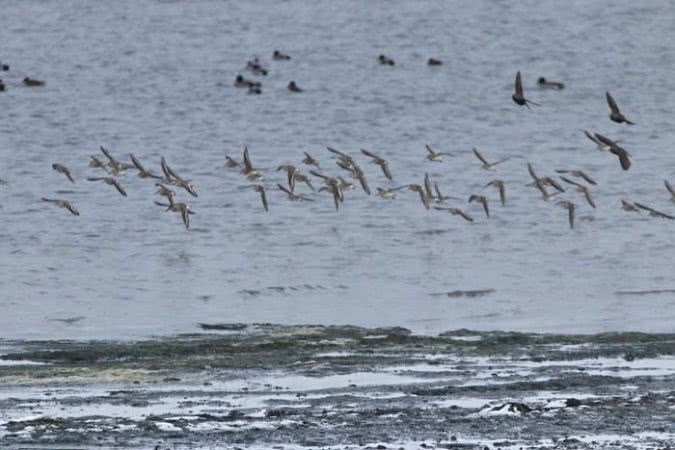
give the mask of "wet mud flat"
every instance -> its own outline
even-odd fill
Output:
[[[194,334],[133,342],[0,342],[0,448],[63,448],[184,449],[246,448],[497,449],[542,448],[569,449],[614,448],[640,449],[675,448],[675,334],[614,333],[591,335],[553,335],[459,330],[436,336],[419,336],[401,328],[369,329],[353,327],[205,324]]]

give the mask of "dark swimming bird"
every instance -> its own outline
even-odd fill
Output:
[[[255,95],[262,94],[262,91],[260,86],[252,85],[253,86],[249,86],[248,93],[249,94],[253,94]]]
[[[395,64],[394,60],[382,54],[381,53],[378,57],[378,60],[381,65],[385,65],[394,66]]]
[[[104,183],[115,187],[120,194],[126,197],[127,197],[127,193],[126,192],[121,185],[117,180],[111,177],[95,177],[91,178],[87,178],[88,181],[103,181]]]
[[[558,204],[562,206],[566,209],[568,210],[568,219],[571,230],[572,229],[574,228],[575,216],[575,211],[576,207],[574,203],[567,201],[560,201]]]
[[[627,170],[631,167],[631,163],[630,154],[624,149],[615,142],[604,136],[597,133],[595,133],[595,137],[604,145],[609,147],[609,151],[614,154],[619,158],[620,163],[623,170]]]
[[[537,83],[540,88],[554,89],[558,89],[559,90],[564,89],[564,83],[556,81],[550,81],[543,77],[540,77]]]
[[[2,80],[0,78],[0,92],[4,92],[6,89],[6,87]]]
[[[276,60],[282,61],[283,60],[290,60],[291,58],[289,55],[281,53],[280,51],[276,50],[274,50],[273,55],[273,59]]]
[[[607,90],[606,95],[607,102],[610,109],[610,114],[609,116],[611,120],[617,123],[625,123],[629,125],[634,125],[634,123],[630,121],[621,113],[619,108],[617,104],[609,92]]]
[[[10,65],[4,64],[0,64],[0,70],[4,71],[8,71],[10,67],[8,66]]]
[[[42,200],[46,202],[51,203],[58,207],[64,208],[70,212],[72,214],[76,216],[79,216],[80,214],[77,210],[70,202],[65,200],[55,199],[42,198]]]
[[[235,84],[234,82],[235,87],[247,88],[256,87],[261,87],[261,83],[244,78],[242,75],[237,75],[235,79]]]
[[[432,57],[428,59],[427,64],[430,66],[438,66],[443,64],[444,63],[440,60]]]
[[[66,166],[59,163],[53,163],[52,166],[53,170],[64,175],[73,183],[75,183],[75,182],[71,175],[70,171]]]
[[[138,176],[141,178],[147,178],[162,179],[162,177],[158,175],[154,174],[148,170],[146,170],[138,159],[132,154],[130,154],[130,157],[134,165],[138,170],[139,171]]]
[[[531,109],[529,105],[530,104],[537,106],[541,106],[539,104],[529,100],[524,97],[520,71],[518,71],[516,75],[515,82],[515,92],[512,96],[513,101],[517,104],[522,106],[524,105]]]
[[[28,77],[25,77],[22,82],[25,86],[32,87],[38,87],[45,86],[46,83],[43,81],[35,79],[32,79]]]
[[[297,93],[304,92],[302,91],[304,90],[297,86],[297,85],[295,81],[291,81],[288,85],[288,90],[292,92]]]
[[[268,73],[267,69],[264,68],[256,56],[253,60],[250,60],[247,62],[246,69],[257,75],[261,75],[266,76]]]

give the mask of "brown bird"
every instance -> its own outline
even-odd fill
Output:
[[[484,187],[492,186],[496,187],[499,191],[500,199],[502,206],[505,206],[506,197],[505,196],[505,182],[499,179],[496,179],[491,181]]]
[[[556,192],[552,194],[547,191],[545,185],[541,179],[537,178],[534,182],[536,187],[538,188],[541,193],[544,201],[548,201],[549,199],[555,195],[559,194],[559,192]]]
[[[361,152],[365,155],[371,158],[373,163],[378,165],[382,168],[383,173],[387,179],[391,180],[393,179],[388,165],[388,161],[373,153],[365,149],[361,149]]]
[[[520,71],[518,71],[516,75],[515,82],[515,92],[512,96],[513,101],[517,104],[521,106],[525,105],[529,109],[531,109],[529,105],[531,104],[536,106],[540,106],[539,104],[529,100],[524,97]]]
[[[622,207],[623,210],[629,212],[640,212],[640,209],[632,203],[628,201],[622,199],[621,201]]]
[[[406,185],[396,188],[390,188],[388,189],[379,187],[378,186],[376,196],[386,199],[395,199],[396,197],[396,191],[407,188],[407,185]]]
[[[42,200],[45,202],[51,203],[58,207],[63,208],[67,210],[72,214],[79,217],[80,213],[78,211],[69,201],[57,199],[52,199],[44,198],[43,196]]]
[[[195,214],[191,207],[185,203],[175,203],[165,204],[158,202],[154,202],[159,206],[167,207],[166,211],[177,212],[181,214],[181,218],[187,230],[189,230],[190,224],[190,215]]]
[[[156,194],[158,194],[167,198],[171,205],[175,202],[173,200],[175,196],[175,191],[174,191],[160,183],[156,185],[160,188],[156,191]]]
[[[113,175],[118,175],[124,173],[128,169],[132,168],[134,166],[122,163],[113,157],[108,150],[101,146],[100,147],[101,151],[108,160],[108,166]]]
[[[595,185],[597,184],[594,180],[583,171],[581,170],[556,170],[556,173],[563,174],[567,174],[567,173],[573,176],[579,177],[583,179],[590,184]]]
[[[249,181],[253,181],[262,180],[263,178],[262,172],[254,168],[251,162],[248,150],[246,146],[243,153],[243,160],[244,166],[242,172],[246,177]]]
[[[420,199],[424,207],[428,210],[430,207],[430,203],[431,199],[428,197],[426,192],[424,188],[418,184],[410,184],[409,186],[408,184],[408,189],[414,192],[418,192],[420,196]]]
[[[162,179],[162,177],[155,174],[154,174],[148,170],[146,170],[138,159],[132,154],[130,154],[130,157],[134,166],[139,170],[138,176],[141,178],[147,178]]]
[[[320,168],[319,166],[319,162],[308,153],[304,152],[305,157],[304,158],[302,162],[306,165],[312,165],[318,168]]]
[[[289,189],[280,184],[277,184],[277,187],[282,191],[287,194],[288,198],[292,201],[315,201],[312,199],[308,198],[302,194],[298,194],[293,192]]]
[[[671,220],[675,220],[675,217],[652,208],[640,203],[634,201],[634,205],[639,208],[650,212],[650,216],[669,219]]]
[[[675,202],[675,191],[668,181],[669,180],[664,180],[664,184],[666,188],[671,195],[671,201],[674,202]]]
[[[88,181],[103,181],[104,183],[115,187],[120,194],[126,197],[127,195],[126,191],[123,188],[117,180],[111,177],[94,177],[92,178],[87,178]]]
[[[265,188],[261,185],[255,185],[253,186],[252,186],[255,191],[260,193],[262,203],[264,208],[267,213],[268,209],[268,205]]]
[[[64,175],[73,183],[75,183],[74,179],[72,178],[70,170],[64,165],[59,163],[53,163],[52,166],[53,170]]]
[[[508,160],[509,158],[507,157],[492,163],[488,162],[478,150],[474,147],[473,150],[474,155],[480,160],[482,164],[481,168],[485,170],[496,170],[495,167],[497,165]]]
[[[427,159],[431,161],[440,162],[443,160],[443,156],[449,156],[453,157],[455,156],[449,153],[439,152],[437,152],[432,149],[431,145],[426,144],[425,147],[428,153],[426,157]]]
[[[487,197],[486,197],[482,195],[473,194],[469,197],[468,201],[469,203],[476,202],[483,204],[483,208],[487,218],[489,218],[489,212],[488,201]]]
[[[565,177],[561,176],[560,178],[566,183],[571,184],[575,186],[577,191],[583,193],[587,201],[591,207],[596,208],[596,206],[592,198],[590,190],[588,187],[574,181]]]
[[[605,145],[609,147],[609,151],[614,154],[619,158],[620,163],[623,170],[627,170],[631,167],[631,163],[630,154],[624,149],[615,142],[604,136],[597,133],[595,133],[595,137],[601,142]]]
[[[164,183],[171,184],[184,189],[191,195],[195,197],[199,197],[194,186],[191,181],[192,180],[185,179],[176,174],[168,165],[164,157],[162,155],[161,160],[161,166],[164,176]]]
[[[437,207],[435,205],[434,209],[439,210],[447,211],[451,214],[454,215],[458,215],[465,219],[465,220],[469,222],[473,222],[474,220],[472,217],[461,209],[457,208]]]
[[[236,161],[232,158],[230,156],[226,155],[226,161],[225,166],[229,168],[236,168],[240,166],[240,163]]]
[[[585,135],[589,138],[588,139],[595,143],[598,149],[599,150],[604,151],[608,151],[610,150],[610,146],[605,144],[596,137],[595,134],[591,133],[587,130],[583,130]]]
[[[424,186],[424,191],[426,196],[429,201],[433,201],[434,199],[434,193],[432,189],[432,185],[429,174],[425,173],[424,181],[423,188]]]
[[[39,87],[44,86],[47,84],[43,81],[29,78],[30,77],[25,77],[22,82],[25,86],[32,87]]]
[[[568,218],[569,224],[571,229],[574,228],[575,215],[575,211],[576,207],[574,203],[567,201],[560,201],[558,204],[562,206],[568,210]]]
[[[634,123],[630,121],[621,113],[619,108],[617,104],[609,92],[607,90],[606,95],[607,102],[610,109],[610,114],[609,116],[611,120],[617,123],[625,123],[629,125],[634,125]]]

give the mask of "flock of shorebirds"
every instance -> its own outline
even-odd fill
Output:
[[[296,165],[284,164],[277,167],[276,172],[286,172],[285,182],[276,184],[276,188],[285,194],[290,201],[316,201],[307,194],[299,192],[298,186],[303,184],[312,192],[327,192],[332,198],[336,211],[345,200],[345,193],[353,188],[357,182],[367,195],[372,194],[366,174],[353,155],[327,146],[341,174],[330,175],[324,171],[317,158],[305,152],[301,163],[309,168],[306,174]],[[160,161],[161,175],[148,170],[134,154],[129,155],[130,163],[118,160],[105,148],[100,146],[103,159],[91,154],[89,166],[106,172],[101,176],[87,177],[87,181],[103,183],[110,186],[123,196],[128,196],[118,177],[134,169],[139,177],[154,180],[158,189],[155,193],[167,200],[153,202],[167,211],[179,213],[187,230],[190,226],[190,217],[194,212],[189,204],[183,201],[177,201],[175,188],[182,189],[195,198],[198,194],[192,181],[179,175],[168,164],[163,156]],[[566,191],[563,185],[579,192],[590,207],[597,208],[590,189],[597,184],[590,175],[579,169],[556,170],[558,178],[538,175],[532,164],[528,163],[527,168],[532,181],[528,185],[538,190],[545,202]],[[424,208],[445,211],[472,223],[474,219],[464,208],[447,206],[448,200],[461,200],[444,194],[426,172],[422,184],[406,184],[396,187],[377,187],[374,195],[387,199],[394,199],[398,191],[407,190],[417,193]],[[244,147],[242,161],[226,156],[225,167],[239,171],[251,185],[252,189],[259,194],[264,211],[269,211],[268,188],[264,183],[263,171],[253,165],[248,148]],[[598,133],[583,132],[601,150],[616,156],[622,169],[629,170],[631,166],[631,155],[617,142]],[[621,207],[628,212],[646,211],[652,216],[674,220],[673,216],[638,202],[621,200]],[[393,179],[388,160],[373,151],[362,149],[360,154],[379,167],[383,175],[390,183]],[[520,71],[516,73],[512,99],[517,105],[529,108],[540,105],[525,97]],[[621,111],[617,103],[610,93],[606,92],[610,120],[620,124],[634,125]],[[472,153],[485,171],[493,171],[509,158],[491,161],[474,147]],[[507,204],[506,184],[502,179],[494,178],[483,187],[493,187],[501,205]],[[490,201],[487,195],[476,193],[469,195],[468,202],[481,205],[486,218],[490,218]],[[75,216],[79,216],[79,212],[71,201],[42,197],[43,201],[65,209]],[[570,228],[574,228],[577,205],[571,200],[561,200],[556,203],[566,209]],[[256,75],[265,76],[268,71],[256,57],[247,63],[246,69]],[[426,145],[426,159],[433,162],[442,162],[444,156],[454,156]],[[238,75],[234,86],[260,90],[261,84]],[[53,170],[75,183],[71,170],[63,163],[53,163]],[[564,89],[563,83],[542,78],[537,83],[540,88]],[[391,66],[395,64],[391,58],[381,55],[377,58],[380,64]],[[663,181],[673,203],[675,201],[675,190],[668,181]],[[289,56],[275,50],[273,58],[277,60],[290,60]],[[428,65],[441,65],[441,60],[429,58]],[[296,92],[302,92],[292,81],[289,90]],[[323,185],[316,190],[313,183],[317,181]]]

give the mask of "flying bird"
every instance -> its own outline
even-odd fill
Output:
[[[130,154],[130,157],[134,166],[139,170],[138,176],[141,178],[147,178],[162,179],[162,177],[158,175],[154,174],[150,171],[145,169],[144,167],[138,159],[132,154]]]
[[[617,123],[625,123],[629,125],[634,125],[634,123],[628,120],[621,112],[617,104],[611,95],[607,90],[606,95],[607,102],[610,109],[610,114],[609,116],[611,120]]]
[[[576,207],[574,203],[567,201],[560,201],[558,204],[562,206],[566,209],[568,210],[568,219],[571,230],[572,229],[574,228],[575,216],[575,211]]]
[[[596,208],[596,206],[592,198],[590,190],[588,187],[576,182],[576,181],[569,179],[565,177],[561,176],[560,178],[565,182],[573,185],[576,187],[577,191],[583,193],[587,201],[591,207]]]
[[[433,209],[447,211],[453,215],[458,215],[465,219],[465,220],[469,222],[473,222],[474,220],[471,216],[459,208],[435,207]]]
[[[69,201],[57,199],[52,199],[44,198],[43,196],[42,200],[49,203],[53,204],[58,207],[63,208],[67,210],[72,214],[76,216],[79,216],[80,214],[76,208]]]
[[[507,157],[492,163],[488,162],[478,150],[474,147],[473,150],[474,155],[480,160],[482,164],[481,168],[485,170],[496,170],[495,167],[497,165],[508,160],[509,158]]]
[[[671,196],[671,201],[674,202],[675,202],[675,190],[672,186],[668,181],[669,180],[664,180],[664,184]]]
[[[53,163],[52,166],[53,170],[64,175],[73,183],[76,183],[71,175],[70,171],[65,165],[58,163]]]
[[[484,187],[492,186],[496,187],[499,191],[501,206],[505,206],[506,197],[505,196],[505,185],[504,181],[497,179],[491,181]]]
[[[525,98],[524,96],[520,71],[518,71],[516,75],[515,82],[515,91],[512,97],[513,101],[517,104],[521,106],[525,105],[529,109],[531,109],[529,105],[531,104],[536,106],[540,106],[539,104]]]
[[[473,194],[469,197],[468,201],[469,203],[476,202],[481,203],[482,205],[487,218],[489,218],[489,212],[488,201],[487,197],[486,197],[482,195]]]
[[[449,153],[440,152],[436,152],[430,145],[426,144],[425,147],[428,153],[426,157],[427,159],[431,161],[440,162],[443,160],[443,156],[451,156],[451,157],[455,156]]]
[[[121,185],[115,178],[111,177],[95,177],[91,178],[87,178],[88,181],[103,181],[104,183],[115,187],[120,194],[126,197],[127,197],[127,193],[126,192]]]
[[[361,149],[361,152],[365,155],[371,158],[373,163],[380,166],[384,174],[387,179],[392,180],[393,178],[389,168],[388,161],[381,157],[365,149]]]
[[[629,170],[631,166],[630,154],[624,149],[615,142],[604,136],[597,133],[595,133],[595,137],[601,142],[605,145],[609,147],[609,151],[614,154],[619,158],[620,163],[623,170]]]
[[[583,179],[590,184],[595,185],[597,184],[594,180],[583,171],[581,170],[556,170],[556,173],[563,174],[569,174],[576,177],[579,177]]]

